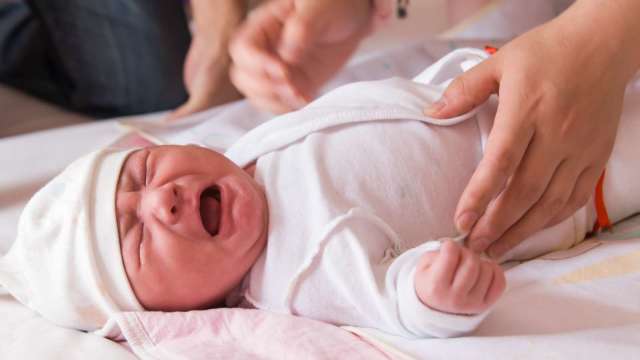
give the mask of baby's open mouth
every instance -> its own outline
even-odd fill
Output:
[[[218,234],[221,214],[221,194],[219,188],[216,186],[211,186],[202,192],[200,199],[200,213],[203,225],[205,229],[211,236],[215,236]]]

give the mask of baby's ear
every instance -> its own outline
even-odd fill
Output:
[[[157,145],[156,143],[143,134],[138,131],[131,131],[122,136],[109,146],[111,148],[120,149],[143,148]]]

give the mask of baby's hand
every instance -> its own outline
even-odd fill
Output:
[[[483,259],[477,254],[448,239],[442,245],[439,251],[425,253],[418,264],[415,276],[415,289],[418,296],[423,303],[429,307],[444,312],[459,314],[478,314],[489,308],[499,297],[504,291],[506,282],[503,269],[493,261]]]

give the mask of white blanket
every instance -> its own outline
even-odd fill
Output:
[[[435,339],[409,340],[388,336],[371,330],[351,329],[372,342],[377,342],[384,348],[399,350],[404,354],[418,358],[443,359],[635,359],[640,352],[640,245],[637,230],[631,240],[588,241],[580,248],[531,261],[507,271],[508,290],[503,298],[476,331],[468,336],[454,339]],[[640,228],[640,221],[635,217],[636,227]]]

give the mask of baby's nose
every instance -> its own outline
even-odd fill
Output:
[[[152,216],[164,223],[174,225],[179,219],[180,206],[179,201],[178,190],[176,186],[170,182],[160,187],[151,189],[147,189],[143,195],[142,202],[142,209],[145,217],[148,216]]]

